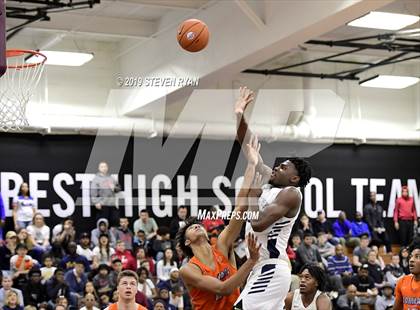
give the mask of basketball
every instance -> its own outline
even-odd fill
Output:
[[[185,21],[179,26],[177,34],[177,38],[178,42],[182,48],[190,52],[198,52],[202,50],[207,46],[209,39],[209,31],[207,25],[203,22],[197,19],[190,19]]]

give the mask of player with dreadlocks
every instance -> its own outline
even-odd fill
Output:
[[[250,220],[246,225],[246,233],[252,233],[256,235],[261,245],[259,262],[255,265],[245,287],[235,305],[235,309],[255,309],[256,304],[260,309],[269,310],[283,309],[285,300],[290,286],[291,278],[291,269],[286,250],[291,231],[300,211],[302,200],[300,188],[304,188],[308,183],[312,174],[311,168],[305,160],[298,158],[291,158],[282,162],[273,169],[263,163],[262,157],[258,153],[257,176],[249,193],[249,211],[259,212],[259,218]],[[244,117],[244,112],[247,106],[254,98],[253,92],[245,88],[241,88],[239,98],[234,106],[238,122],[238,128],[237,137],[242,146],[251,144],[259,145],[257,137],[251,134]]]

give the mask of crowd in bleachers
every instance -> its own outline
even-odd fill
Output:
[[[115,213],[106,213],[103,205],[97,204],[101,207],[96,227],[90,231],[79,231],[71,218],[67,218],[51,230],[45,223],[42,214],[37,212],[35,203],[31,197],[28,185],[23,183],[19,195],[13,200],[13,222],[15,229],[0,233],[0,267],[1,271],[0,309],[103,309],[119,297],[115,294],[117,274],[122,270],[128,269],[137,272],[139,280],[136,302],[150,309],[191,309],[190,299],[180,277],[179,268],[188,262],[175,240],[175,235],[188,216],[188,208],[184,206],[179,207],[169,226],[159,226],[146,210],[142,210],[134,222],[124,217],[115,217]],[[379,310],[386,309],[394,302],[393,290],[399,277],[408,273],[408,250],[406,246],[410,240],[406,240],[398,252],[392,252],[391,242],[385,228],[382,216],[382,207],[377,204],[375,194],[371,193],[371,201],[365,206],[363,213],[355,213],[355,221],[349,221],[342,211],[336,221],[327,220],[324,211],[319,211],[316,219],[310,220],[305,214],[301,215],[293,230],[287,251],[292,265],[294,276],[291,289],[297,288],[299,279],[296,275],[304,264],[311,263],[320,265],[329,276],[329,295],[333,299],[336,309],[356,310],[367,304]],[[209,240],[213,243],[226,223],[221,219],[206,219],[203,224],[209,234]],[[236,247],[237,262],[244,261],[243,241],[238,240]],[[411,220],[413,229],[406,238],[413,238],[416,217]],[[397,214],[394,223],[408,220],[405,212],[406,219]],[[3,227],[5,218],[4,214],[0,218]]]

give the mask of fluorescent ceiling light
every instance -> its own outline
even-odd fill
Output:
[[[392,13],[380,12],[371,12],[347,24],[350,26],[359,27],[380,29],[391,30],[398,30],[408,26],[417,22],[420,20],[419,16]]]
[[[39,51],[47,57],[46,64],[49,65],[74,66],[81,66],[88,62],[93,58],[93,54],[91,53],[66,52],[57,51]],[[26,60],[27,63],[38,63],[37,57],[33,56]]]
[[[364,87],[384,88],[393,89],[402,89],[413,85],[419,82],[420,79],[416,77],[401,76],[381,75],[377,75],[361,82],[359,84]]]

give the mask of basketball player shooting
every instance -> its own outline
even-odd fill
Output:
[[[215,246],[210,245],[207,233],[202,224],[193,218],[188,219],[186,225],[177,232],[177,241],[183,251],[190,259],[189,263],[182,267],[180,271],[181,276],[190,294],[192,303],[195,310],[223,310],[232,308],[239,295],[239,287],[243,284],[259,258],[259,252],[261,245],[257,247],[257,239],[250,233],[247,240],[250,257],[237,272],[232,245],[239,235],[244,222],[242,213],[248,210],[248,194],[255,175],[255,168],[258,162],[258,145],[246,145],[248,164],[246,169],[243,183],[237,199],[234,213],[238,216],[232,216],[227,226],[220,234]]]
[[[255,305],[264,310],[274,310],[283,309],[285,300],[290,286],[291,278],[290,264],[286,252],[287,245],[292,228],[299,214],[302,200],[300,188],[304,188],[308,183],[311,177],[311,168],[305,160],[298,158],[290,158],[273,169],[265,165],[259,153],[256,168],[258,175],[249,193],[249,211],[259,212],[259,218],[250,220],[246,225],[246,233],[252,233],[256,235],[261,245],[259,262],[255,265],[249,277],[246,285],[235,305],[235,309],[255,309]],[[255,145],[259,145],[257,137],[252,135],[244,118],[244,112],[249,103],[253,100],[254,96],[253,92],[246,88],[241,88],[239,97],[235,105],[235,112],[238,122],[238,128],[237,137],[242,146],[252,145],[255,149]]]

